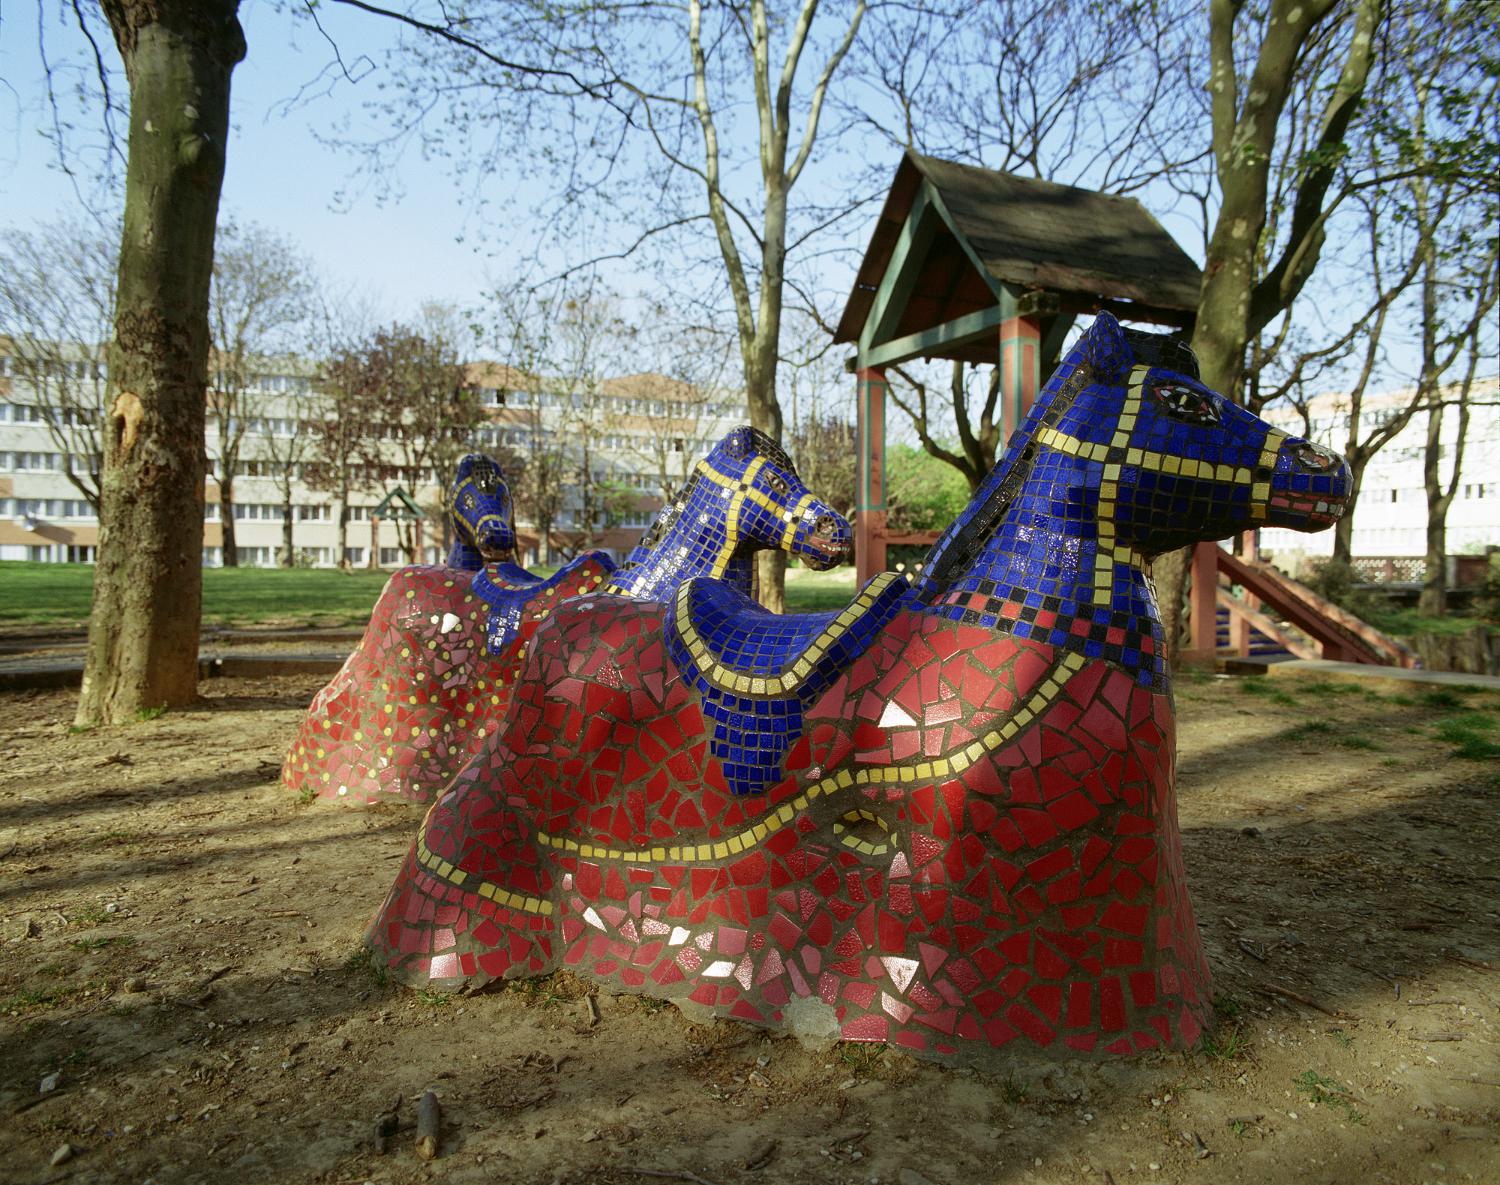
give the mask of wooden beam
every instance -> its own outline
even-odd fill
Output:
[[[886,266],[860,336],[861,368],[876,364],[862,358],[870,346],[892,331],[906,305],[938,226],[938,221],[929,198],[930,186],[924,182],[914,199]]]
[[[914,358],[935,353],[940,349],[954,347],[989,338],[1004,320],[1006,310],[999,304],[888,342],[861,348],[860,367],[888,366],[896,365]]]

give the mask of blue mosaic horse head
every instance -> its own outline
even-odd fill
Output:
[[[1164,641],[1147,572],[1151,558],[1198,541],[1221,539],[1261,524],[1318,531],[1338,518],[1352,489],[1349,467],[1334,453],[1272,427],[1200,383],[1194,354],[1174,338],[1126,330],[1103,312],[1057,370],[971,503],[931,550],[916,591],[928,611],[1124,664],[1145,684],[1162,687],[1167,677]]]
[[[454,540],[447,561],[447,567],[477,572],[488,562],[515,562],[517,544],[513,502],[498,462],[482,454],[468,454],[460,461],[449,499],[449,508]]]
[[[698,463],[693,474],[678,496],[665,506],[607,585],[606,591],[643,599],[665,600],[690,576],[720,577],[750,595],[753,553],[764,548],[784,550],[819,571],[847,560],[853,536],[847,519],[807,490],[787,453],[767,435],[746,425],[732,430]]]
[[[806,489],[786,452],[765,434],[746,426],[731,431],[701,461],[679,495],[661,511],[621,566],[616,569],[603,553],[585,553],[548,578],[536,578],[513,563],[491,564],[475,575],[472,591],[490,606],[485,641],[490,654],[504,653],[519,637],[529,606],[575,584],[574,572],[582,563],[611,572],[600,591],[639,600],[668,601],[685,581],[697,577],[717,578],[746,598],[751,594],[753,553],[768,547],[785,551],[822,570],[847,559],[853,533],[845,518]]]

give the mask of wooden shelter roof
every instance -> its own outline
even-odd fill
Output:
[[[997,286],[1059,294],[1065,311],[1086,312],[1106,304],[1129,317],[1131,313],[1113,301],[1139,306],[1138,318],[1186,325],[1197,308],[1202,272],[1155,218],[1136,200],[924,156],[908,149],[899,166],[835,335],[838,342],[858,341],[909,215],[926,180],[943,217],[944,230],[934,239],[900,320],[899,332],[910,332],[953,319],[994,304]]]

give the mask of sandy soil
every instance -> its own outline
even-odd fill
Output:
[[[70,693],[0,695],[0,1182],[653,1182],[1031,1182],[1447,1182],[1500,1180],[1500,892],[1500,779],[1492,764],[1453,757],[1443,721],[1487,729],[1500,711],[1500,697],[1375,693],[1327,683],[1287,692],[1209,677],[1180,686],[1182,811],[1189,876],[1217,982],[1219,1026],[1199,1052],[1104,1065],[1026,1059],[998,1078],[947,1070],[860,1045],[812,1051],[733,1023],[694,1025],[672,1007],[624,996],[598,998],[596,1022],[579,983],[560,976],[461,999],[413,994],[386,985],[357,954],[359,938],[418,822],[406,807],[358,811],[298,802],[278,789],[277,767],[318,678],[210,681],[201,708],[120,728],[70,735]],[[414,1098],[432,1087],[445,1112],[440,1159],[424,1163],[413,1149]],[[400,1126],[383,1157],[372,1147],[375,1119],[400,1095]]]

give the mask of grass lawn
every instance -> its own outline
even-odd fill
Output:
[[[1356,613],[1382,632],[1395,636],[1410,636],[1422,633],[1446,635],[1467,634],[1480,624],[1494,625],[1478,617],[1454,613],[1441,617],[1426,616],[1414,607],[1393,606],[1376,603],[1365,609],[1356,609]]]
[[[390,574],[386,571],[355,570],[238,568],[204,570],[204,622],[216,625],[247,625],[265,623],[300,626],[333,626],[363,623]],[[93,571],[92,566],[0,561],[0,624],[77,625],[86,621],[89,613]],[[794,612],[842,608],[854,594],[854,573],[851,566],[824,572],[795,568],[788,571],[788,608]]]
[[[391,573],[385,571],[241,568],[204,570],[204,622],[217,625],[269,623],[328,626],[362,623]],[[0,562],[0,623],[69,625],[86,622],[91,602],[93,567],[86,565]]]

